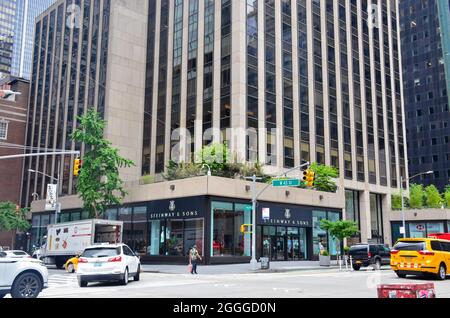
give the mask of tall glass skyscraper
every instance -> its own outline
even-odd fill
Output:
[[[415,0],[406,0],[400,2],[401,29],[404,88],[405,95],[407,135],[409,158],[409,170],[411,175],[432,170],[435,174],[423,175],[419,178],[414,179],[414,182],[426,185],[434,184],[442,191],[449,182],[450,176],[450,112],[449,108],[450,70],[450,57],[449,53],[450,39],[449,25],[450,15],[450,1],[436,0],[425,1]]]
[[[33,47],[34,19],[38,16],[53,3],[56,1],[54,0],[15,0],[12,2],[16,2],[16,8],[14,26],[13,51],[11,74],[15,76],[30,79],[32,58]]]
[[[11,73],[11,65],[13,53],[14,24],[14,20],[16,9],[16,0],[0,0],[0,79],[7,76]]]

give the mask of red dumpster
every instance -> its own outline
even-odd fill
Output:
[[[400,284],[378,285],[378,298],[436,298],[435,288],[433,283],[411,284]]]

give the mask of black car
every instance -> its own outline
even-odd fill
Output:
[[[375,269],[380,269],[382,265],[390,265],[390,249],[381,244],[365,244],[361,243],[350,247],[349,254],[352,258],[353,269],[358,270],[362,267],[374,266]]]

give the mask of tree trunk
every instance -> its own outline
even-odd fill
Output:
[[[13,250],[16,248],[14,246],[15,242],[16,230],[12,230],[11,245],[10,249]]]

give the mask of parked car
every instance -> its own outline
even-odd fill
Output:
[[[4,251],[2,252],[6,253],[7,257],[14,258],[31,258],[31,256],[27,253],[23,251],[19,250],[7,250],[9,251]]]
[[[391,269],[394,270],[398,277],[403,278],[409,275],[434,276],[441,280],[445,280],[446,276],[450,274],[450,241],[428,238],[406,238],[404,239],[399,239],[391,251]]]
[[[14,298],[36,298],[44,288],[48,288],[48,271],[41,261],[30,258],[24,258],[10,257],[4,252],[0,252],[0,298],[2,298],[9,294]]]
[[[373,244],[361,243],[350,247],[349,254],[352,258],[353,269],[357,271],[362,267],[372,266],[379,271],[382,265],[390,265],[390,249],[382,244]]]
[[[134,277],[134,281],[139,281],[141,266],[139,258],[126,244],[109,244],[105,245],[94,245],[86,248],[78,260],[77,276],[79,287],[86,287],[89,282],[119,281],[123,285],[127,285],[130,277]]]
[[[74,257],[67,260],[67,261],[64,265],[65,270],[69,273],[75,273],[77,270],[78,264],[78,260],[80,256],[81,255],[78,255]]]

